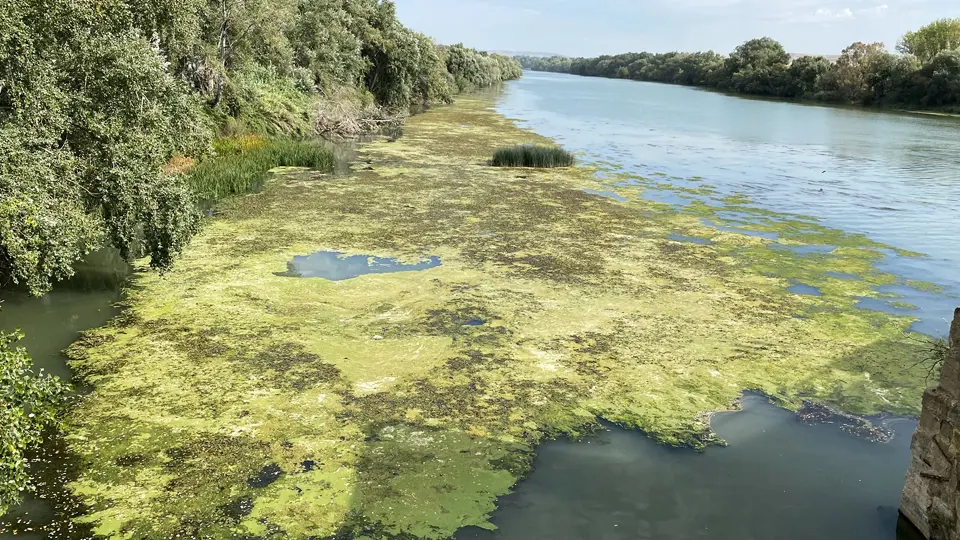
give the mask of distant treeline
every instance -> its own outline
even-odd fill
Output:
[[[199,159],[211,154],[213,138],[254,133],[304,137],[341,126],[377,125],[379,118],[397,118],[414,105],[448,103],[455,94],[519,77],[522,71],[516,60],[455,45],[446,47],[400,24],[390,0],[8,0],[0,15],[0,286],[20,285],[39,295],[73,274],[73,265],[92,249],[111,244],[127,258],[150,254],[154,267],[166,267],[197,228],[196,196],[184,175],[166,166],[175,154]]]
[[[531,70],[708,87],[744,94],[862,104],[929,108],[960,111],[960,19],[943,19],[904,36],[898,46],[899,54],[889,53],[882,43],[855,43],[843,50],[841,55],[834,63],[821,56],[805,56],[793,60],[781,44],[769,37],[747,41],[726,57],[712,51],[692,53],[631,53],[593,58],[538,57],[516,57],[523,67]]]

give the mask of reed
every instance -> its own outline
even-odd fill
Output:
[[[335,166],[335,157],[332,151],[316,140],[281,139],[233,140],[219,141],[214,145],[217,152],[217,157],[204,160],[193,167],[188,173],[190,184],[201,199],[214,200],[232,194],[244,193],[257,188],[266,178],[271,169],[282,166],[304,167],[332,173]]]
[[[559,147],[554,147],[531,145],[521,145],[512,147],[498,149],[495,153],[491,163],[494,167],[530,167],[541,168],[568,167],[574,165],[575,159],[571,153]]]

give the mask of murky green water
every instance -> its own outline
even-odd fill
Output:
[[[104,250],[92,254],[85,263],[78,266],[76,276],[42,298],[34,298],[23,292],[4,290],[0,296],[3,302],[0,312],[0,328],[6,331],[22,330],[26,337],[20,342],[30,353],[36,368],[69,381],[73,378],[61,351],[76,340],[80,332],[103,325],[119,312],[117,304],[121,299],[121,287],[131,268],[112,250]],[[0,540],[80,537],[75,528],[64,520],[54,523],[55,505],[66,511],[71,505],[59,488],[67,458],[62,454],[63,448],[57,441],[48,441],[46,448],[31,457],[34,476],[41,485],[39,496],[28,495],[23,505],[14,509],[0,521]],[[19,532],[15,535],[6,530],[5,522],[9,524],[32,522],[35,526],[17,527]],[[51,534],[36,529],[44,525],[50,525]]]
[[[960,297],[960,224],[957,217],[960,194],[960,119],[882,112],[859,108],[838,108],[739,98],[686,87],[546,73],[526,72],[521,80],[509,83],[497,111],[581,154],[582,161],[613,163],[624,171],[659,180],[657,188],[646,191],[645,198],[682,208],[697,199],[722,210],[724,195],[745,194],[760,208],[815,217],[823,224],[901,248],[926,254],[925,258],[905,258],[889,252],[880,267],[907,280],[929,281],[944,286],[944,294],[931,294],[902,284],[879,291],[900,296],[900,300],[919,307],[909,312],[920,319],[914,328],[929,335],[944,336]],[[738,225],[709,222],[717,228],[777,240],[776,233],[751,229],[750,217],[719,211],[720,216]],[[715,187],[715,196],[694,196],[672,188],[700,187],[705,183]],[[903,314],[881,301],[864,307]]]
[[[883,445],[844,431],[835,423],[802,423],[795,414],[770,405],[765,398],[748,394],[740,412],[717,414],[712,421],[715,430],[730,446],[709,448],[702,453],[659,445],[638,432],[612,428],[579,442],[557,441],[541,446],[531,476],[519,485],[516,492],[502,499],[493,520],[500,530],[493,532],[470,529],[458,533],[457,540],[480,539],[625,540],[629,539],[798,540],[907,540],[913,537],[908,527],[898,531],[898,506],[915,422],[893,418],[877,421],[895,435]]]

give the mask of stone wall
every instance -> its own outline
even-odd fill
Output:
[[[912,460],[907,476],[901,508],[902,514],[930,540],[960,540],[960,486],[957,481],[960,476],[960,309],[957,309],[950,333],[950,348],[943,366],[939,385],[927,391],[923,399],[923,408],[919,425],[912,441]]]

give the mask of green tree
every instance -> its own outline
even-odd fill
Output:
[[[33,372],[31,360],[25,349],[16,345],[23,336],[19,332],[9,333],[0,331],[0,427],[0,483],[0,515],[6,512],[9,507],[20,502],[23,492],[32,488],[28,474],[26,452],[40,444],[44,430],[59,425],[56,415],[56,410],[65,397],[68,387],[58,379],[47,374]]]
[[[960,49],[960,18],[945,18],[936,21],[915,31],[907,32],[902,38],[897,47],[898,51],[916,56],[923,63],[929,62],[941,52]]]
[[[767,37],[750,40],[739,46],[735,50],[727,59],[725,63],[725,75],[721,82],[726,87],[738,92],[763,95],[781,95],[784,82],[784,77],[790,61],[790,56],[779,42]]]
[[[882,43],[867,44],[862,42],[855,42],[843,50],[826,84],[831,90],[835,91],[838,99],[852,103],[869,103],[874,99],[877,80],[871,80],[871,74],[889,65],[890,56]]]
[[[936,56],[917,73],[918,86],[915,96],[917,103],[923,106],[939,106],[960,105],[960,51],[943,51]]]
[[[135,30],[115,22],[130,18],[124,3],[87,0],[43,3],[31,0],[17,0],[0,21],[3,42],[0,48],[0,140],[4,143],[0,152],[0,277],[4,284],[21,284],[37,295],[46,292],[54,282],[71,276],[73,264],[106,239],[127,257],[149,254],[155,267],[165,268],[194,231],[198,219],[192,197],[180,178],[162,175],[162,166],[173,153],[202,153],[210,134],[199,104],[168,69],[168,63],[159,50]],[[150,223],[166,228],[160,231],[140,228]]]
[[[784,89],[784,95],[791,97],[815,96],[822,88],[822,78],[829,73],[833,66],[824,56],[806,56],[795,59],[789,66],[787,83]]]

